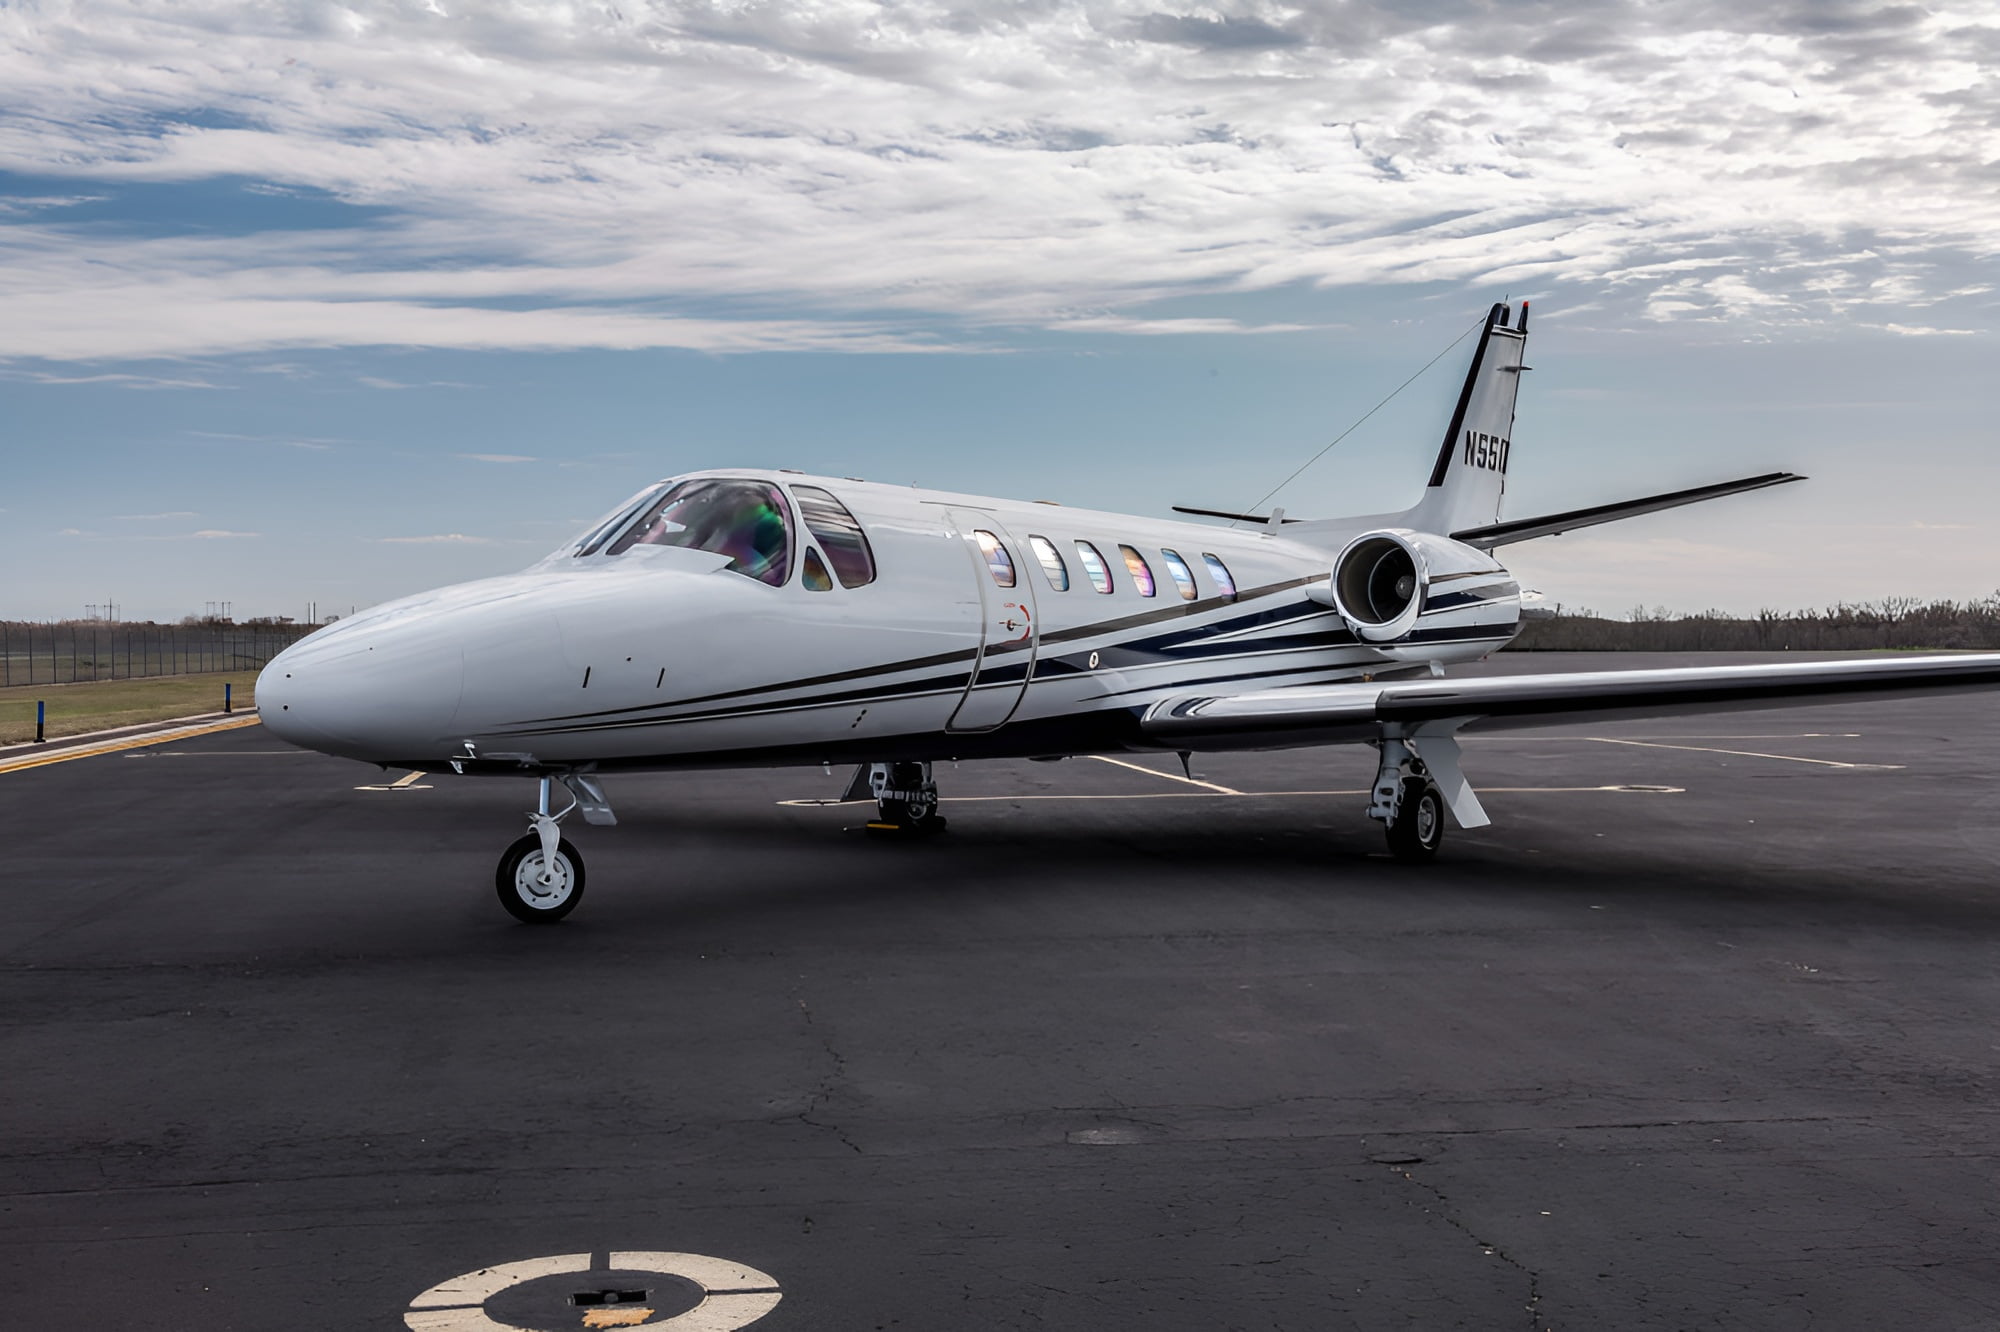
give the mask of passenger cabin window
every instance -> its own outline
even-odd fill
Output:
[[[807,547],[802,563],[802,583],[809,592],[830,591],[833,585],[833,581],[819,555],[817,550]]]
[[[1153,597],[1157,592],[1151,569],[1141,554],[1134,547],[1127,545],[1120,545],[1120,550],[1127,568],[1140,594],[1145,597]]]
[[[1227,599],[1234,600],[1237,595],[1237,587],[1229,571],[1220,559],[1212,553],[1203,553],[1202,558],[1218,588]]]
[[[1047,538],[1030,534],[1028,541],[1051,587],[1058,591],[1067,591],[1069,587],[1069,576],[1066,565],[1057,549]]]
[[[1078,540],[1075,544],[1078,555],[1095,590],[1100,593],[1109,594],[1114,590],[1109,570],[1099,552],[1090,542]]]
[[[805,525],[825,550],[826,558],[844,588],[853,589],[875,581],[876,570],[871,547],[861,526],[848,509],[828,491],[814,486],[793,485],[791,489]]]
[[[993,533],[983,530],[975,530],[974,537],[986,561],[988,569],[996,584],[1003,588],[1015,587],[1016,580],[1013,562],[1005,547]]]
[[[762,481],[699,477],[679,483],[648,508],[634,524],[605,549],[607,556],[618,556],[639,545],[689,547],[730,557],[726,568],[777,587],[789,579],[791,556],[789,511],[781,491]]]
[[[1197,600],[1199,594],[1197,584],[1189,567],[1178,553],[1170,549],[1163,549],[1161,553],[1182,598],[1189,601]]]

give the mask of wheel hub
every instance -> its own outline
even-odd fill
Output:
[[[1417,834],[1421,840],[1427,843],[1433,839],[1437,830],[1438,812],[1435,800],[1427,795],[1418,800],[1415,813]]]
[[[522,900],[538,909],[549,909],[560,905],[569,897],[573,884],[573,877],[566,857],[558,854],[544,882],[544,860],[541,852],[534,850],[520,860],[515,872],[515,890]]]

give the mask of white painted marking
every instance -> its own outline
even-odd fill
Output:
[[[1002,803],[1036,801],[1134,801],[1232,798],[1255,799],[1311,798],[1371,795],[1370,789],[1283,791],[1268,792],[1225,790],[1212,790],[1109,794],[1010,795],[941,798],[940,804],[975,803]],[[1609,784],[1565,787],[1482,787],[1476,789],[1483,794],[1527,794],[1604,792],[1626,794],[1683,794],[1687,788],[1659,785]],[[781,807],[805,808],[857,806],[868,802],[818,798],[799,798],[774,802]]]
[[[1588,737],[1588,739],[1601,743],[1693,752],[1705,752],[1733,756],[1750,757],[1853,770],[1902,770],[1906,765],[1847,762],[1777,754],[1710,747],[1607,737]]]
[[[590,1271],[592,1254],[587,1252],[524,1260],[495,1266],[452,1278],[425,1291],[411,1301],[411,1309],[457,1306],[478,1305],[503,1289],[545,1276]]]
[[[222,750],[210,751],[160,750],[144,753],[129,753],[123,757],[134,759],[161,757],[200,757],[235,758],[253,756],[272,756],[317,757],[312,751],[292,748],[281,750],[272,749],[262,750]]]
[[[1781,734],[1679,735],[1643,735],[1621,738],[1636,740],[1682,741],[1693,740],[1724,740],[1735,741],[1812,738],[1861,738],[1862,733],[1785,733]],[[1519,735],[1482,734],[1466,737],[1485,743],[1563,743],[1584,740],[1602,740],[1608,737],[1549,735]]]
[[[783,1297],[774,1278],[754,1268],[729,1260],[704,1255],[662,1251],[618,1251],[608,1255],[611,1270],[645,1272],[678,1277],[703,1287],[703,1301],[685,1313],[644,1326],[683,1332],[734,1332],[770,1314]],[[592,1270],[590,1253],[524,1260],[495,1266],[442,1282],[419,1295],[403,1315],[409,1332],[521,1332],[485,1314],[482,1305],[494,1295],[512,1286],[551,1275],[587,1273]]]
[[[1131,762],[1099,755],[1087,756],[1097,761],[1103,762],[1167,780],[1204,788],[1223,795],[1241,795],[1239,791],[1217,784],[1176,775]]]
[[[668,1273],[693,1281],[713,1293],[727,1291],[773,1291],[778,1283],[769,1275],[742,1263],[698,1254],[654,1251],[616,1251],[609,1254],[611,1268]]]

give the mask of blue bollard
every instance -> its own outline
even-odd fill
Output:
[[[37,700],[37,714],[35,743],[46,743],[45,734],[45,702]]]
[[[233,712],[232,695],[232,683],[225,681],[225,688],[224,713],[229,714]]]

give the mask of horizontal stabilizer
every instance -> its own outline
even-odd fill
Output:
[[[1775,472],[1749,478],[1687,489],[1634,500],[1579,509],[1552,515],[1497,523],[1450,533],[1453,539],[1478,548],[1485,549],[1620,520],[1644,514],[1806,479],[1802,474]]]

